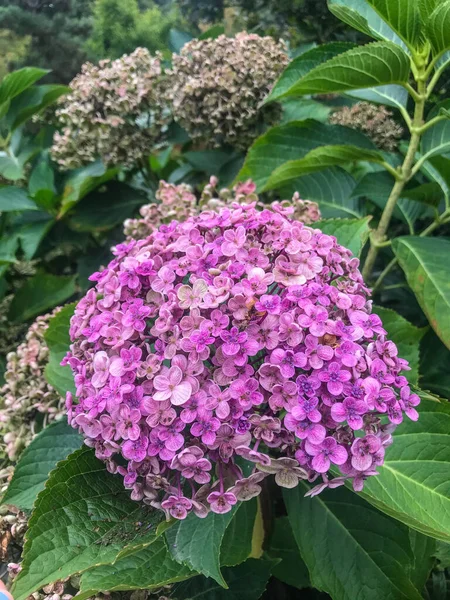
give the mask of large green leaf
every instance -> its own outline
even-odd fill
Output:
[[[8,317],[14,321],[25,321],[49,309],[61,304],[72,296],[73,296],[76,290],[75,283],[76,276],[57,276],[43,272],[39,272],[24,283],[15,294],[9,309]]]
[[[312,224],[312,228],[319,229],[325,234],[335,236],[339,244],[351,250],[355,256],[359,256],[368,238],[370,231],[369,225],[370,217],[360,219],[326,219]]]
[[[162,512],[132,501],[123,485],[122,479],[107,472],[105,465],[96,458],[92,449],[82,448],[60,463],[50,475],[45,488],[37,498],[31,518],[23,553],[22,569],[15,581],[13,591],[15,600],[24,600],[32,593],[48,583],[85,571],[94,567],[112,563],[117,559],[148,546],[156,540],[159,534],[157,527],[162,518]]]
[[[184,520],[177,523],[166,532],[166,537],[170,552],[176,561],[186,565],[192,570],[212,578],[222,586],[227,587],[220,569],[220,551],[225,532],[237,510],[239,509],[239,505],[235,505],[231,511],[225,514],[218,514],[210,512],[206,518],[200,520],[193,512]]]
[[[417,43],[420,32],[420,15],[417,2],[409,0],[366,0],[380,16],[399,36],[399,37],[409,45],[414,47]]]
[[[414,422],[405,417],[404,421],[395,431],[393,444],[387,448],[384,465],[380,467],[378,476],[367,478],[362,494],[367,500],[381,510],[426,535],[445,541],[450,541],[450,407],[447,403],[422,399],[418,408],[420,415],[418,422]]]
[[[24,451],[15,469],[13,477],[3,498],[2,503],[13,505],[22,510],[31,510],[38,494],[43,490],[49,474],[59,461],[63,460],[71,453],[81,447],[83,440],[79,433],[67,424],[67,420],[65,419],[50,425],[40,432],[37,436]]]
[[[419,387],[424,390],[429,390],[444,399],[450,400],[450,371],[448,367],[450,363],[450,350],[444,346],[431,328],[421,341],[420,352]]]
[[[437,543],[436,540],[410,529],[409,534],[412,549],[414,554],[415,562],[410,574],[411,580],[415,586],[420,591],[422,591],[428,578],[434,562],[433,556],[436,550]]]
[[[284,491],[284,497],[293,532],[302,556],[309,570],[313,586],[328,593],[335,600],[352,600],[357,597],[366,600],[376,600],[383,598],[419,600],[421,596],[410,580],[409,573],[415,563],[410,543],[408,528],[376,510],[356,494],[344,488],[325,492],[314,498],[307,498],[303,496],[309,487],[303,481],[296,489]]]
[[[408,100],[408,94],[407,90],[399,85],[387,85],[378,87],[356,90],[346,92],[349,96],[370,102],[386,105],[397,108],[406,108]]]
[[[270,93],[263,103],[271,102],[283,97],[288,90],[301,78],[314,68],[336,56],[337,56],[356,46],[354,44],[346,42],[332,42],[311,49],[292,60],[283,72]]]
[[[112,565],[104,565],[85,572],[81,577],[80,590],[76,599],[81,600],[95,595],[102,590],[112,592],[134,590],[146,590],[160,587],[187,579],[195,574],[186,567],[179,564],[172,558],[163,539],[159,538],[153,544],[130,555],[118,560]]]
[[[442,155],[450,152],[450,120],[445,120],[438,123],[426,131],[422,136],[421,145],[422,160],[428,159],[434,156]]]
[[[21,188],[13,186],[0,187],[0,212],[32,210],[38,210],[36,203],[30,198],[25,190]]]
[[[115,177],[118,171],[117,169],[108,169],[99,161],[98,161],[72,172],[69,176],[65,183],[59,215],[59,219],[64,215],[78,203],[84,197],[99,186]]]
[[[419,369],[419,348],[420,342],[428,328],[417,328],[395,311],[387,308],[376,306],[373,311],[379,315],[388,334],[388,338],[392,340],[398,347],[398,355],[408,361],[411,370],[404,373],[409,382],[414,385],[418,385]]]
[[[288,518],[283,516],[275,519],[273,531],[270,540],[268,551],[269,557],[281,560],[278,564],[274,566],[272,573],[278,579],[291,586],[301,589],[306,588],[311,586],[308,570],[300,555]]]
[[[48,70],[32,67],[24,67],[5,76],[0,85],[0,105],[13,99],[40,79],[49,72]]]
[[[450,348],[450,321],[449,317],[450,305],[450,266],[448,257],[450,256],[450,240],[441,238],[430,238],[410,236],[397,238],[393,242],[393,249],[406,276],[408,282],[431,325],[446,346]]]
[[[277,168],[270,176],[262,191],[277,189],[289,182],[307,174],[322,170],[329,167],[343,165],[360,160],[378,163],[383,163],[384,159],[381,153],[374,150],[364,149],[348,145],[328,145],[316,148],[307,153],[303,158],[289,161]]]
[[[238,176],[239,181],[250,178],[256,183],[258,190],[263,189],[273,171],[288,161],[301,158],[315,148],[329,144],[331,139],[335,144],[358,146],[370,150],[374,149],[373,143],[365,136],[359,132],[338,125],[334,126],[327,125],[311,120],[292,122],[271,129],[266,133],[257,139],[248,151],[244,165]]]
[[[352,176],[343,169],[339,167],[335,167],[304,176],[294,181],[281,190],[282,197],[286,198],[291,197],[294,192],[298,192],[302,198],[312,200],[318,203],[321,211],[322,217],[327,219],[336,218],[358,218],[364,215],[366,211],[359,199],[352,197],[352,193],[355,187],[356,183]]]
[[[284,497],[291,526],[302,557],[308,567],[313,587],[326,592],[335,600],[353,600],[358,597],[367,600],[391,599],[400,600],[420,600],[421,596],[407,576],[415,563],[410,543],[408,528],[376,510],[356,494],[344,488],[327,491],[314,498],[303,497],[309,486],[302,481],[299,486],[291,490],[284,490]]]
[[[188,580],[182,583],[174,585],[171,591],[170,597],[175,600],[258,600],[264,592],[274,564],[271,560],[260,560],[250,559],[235,568],[224,568],[224,576],[226,580],[228,589],[224,589],[213,580],[200,576]]]
[[[388,42],[375,42],[361,47],[357,47],[337,56],[314,68],[295,82],[282,96],[299,96],[309,94],[317,94],[355,90],[390,84],[404,84],[408,81],[410,69],[410,60],[407,54],[395,44]]]
[[[257,512],[257,500],[253,499],[249,501],[242,502],[226,530],[222,542],[220,549],[220,564],[224,566],[234,566],[243,562],[252,555],[253,545],[253,536]]]
[[[69,328],[70,324],[70,320],[74,312],[75,304],[69,304],[64,307],[49,321],[49,325],[44,335],[49,351],[49,358],[44,372],[46,380],[64,397],[68,390],[75,395],[75,388],[72,371],[68,365],[64,366],[60,364],[69,349],[70,343]]]
[[[331,12],[340,19],[354,28],[376,39],[391,41],[407,50],[407,46],[402,40],[366,0],[328,0],[328,6]]]
[[[450,1],[447,0],[439,3],[426,21],[425,25],[427,36],[431,43],[435,54],[440,55],[450,49]]]
[[[77,208],[70,220],[70,226],[77,231],[87,232],[95,232],[106,231],[119,224],[122,224],[125,219],[133,215],[134,211],[148,201],[146,194],[139,190],[119,181],[110,181],[104,186],[87,195],[78,203]]]
[[[289,122],[309,119],[313,119],[324,123],[328,122],[329,116],[332,111],[332,108],[321,102],[315,100],[303,98],[292,98],[282,102],[283,115],[281,123],[289,123]]]
[[[35,212],[25,213],[22,220],[23,224],[17,227],[16,232],[20,240],[21,247],[25,259],[29,260],[33,259],[38,249],[40,244],[48,232],[54,224],[54,222],[48,214],[40,211],[41,212]]]
[[[32,116],[41,112],[47,107],[52,104],[62,95],[70,91],[68,86],[57,84],[47,84],[45,85],[40,85],[29,88],[16,97],[10,107],[7,114],[4,119],[5,124],[9,129],[14,130],[27,121]]]

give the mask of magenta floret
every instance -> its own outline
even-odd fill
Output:
[[[116,246],[114,259],[105,270],[90,277],[96,284],[78,304],[69,329],[73,343],[67,359],[75,375],[77,403],[68,398],[69,419],[112,472],[120,473],[133,496],[181,520],[192,511],[203,518],[210,510],[220,513],[229,511],[238,500],[249,500],[261,491],[260,481],[272,473],[279,486],[294,487],[300,479],[321,480],[311,493],[351,480],[358,491],[383,463],[385,449],[392,441],[392,431],[405,414],[416,420],[418,399],[400,372],[408,367],[406,361],[398,357],[395,345],[387,339],[380,318],[371,312],[371,300],[358,269],[359,261],[334,238],[291,219],[282,206],[258,211],[255,204],[233,205],[218,212],[206,211],[187,220],[163,225],[145,239]],[[254,462],[253,472],[245,477],[239,465],[241,459]],[[331,468],[338,468],[342,475],[331,480]]]

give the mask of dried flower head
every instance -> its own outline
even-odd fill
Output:
[[[68,394],[67,402],[69,422],[83,433],[86,442],[111,471],[120,473],[133,498],[160,508],[173,517],[181,520],[192,511],[202,518],[209,512],[227,513],[239,499],[246,500],[259,493],[261,477],[273,473],[277,484],[291,488],[298,479],[322,479],[321,487],[352,480],[355,489],[361,489],[365,478],[374,474],[383,461],[385,447],[392,442],[391,431],[407,415],[416,420],[418,399],[400,373],[408,364],[397,356],[396,346],[387,339],[380,318],[371,312],[371,303],[358,267],[359,261],[333,237],[289,218],[289,212],[280,205],[258,211],[255,202],[205,211],[182,222],[173,221],[140,240],[116,246],[115,257],[105,270],[91,275],[95,285],[78,304],[70,326],[71,350],[62,363],[70,365],[75,375],[77,402]],[[255,464],[253,472],[245,478],[236,460],[238,456]],[[343,475],[337,480],[329,480],[331,465],[337,465]]]
[[[127,219],[124,223],[124,233],[127,239],[143,239],[162,225],[174,220],[183,221],[192,216],[197,215],[204,209],[219,211],[222,207],[230,206],[234,203],[245,204],[256,202],[259,209],[282,207],[290,217],[306,224],[310,224],[320,219],[320,213],[318,205],[314,202],[300,199],[299,195],[296,191],[291,200],[286,200],[273,202],[269,205],[263,204],[256,193],[256,185],[250,180],[238,184],[231,190],[227,188],[217,189],[218,179],[213,176],[203,190],[198,201],[191,186],[185,184],[175,185],[161,180],[156,195],[157,203],[148,204],[141,207],[140,212],[141,218]]]
[[[102,60],[97,67],[90,63],[83,64],[81,73],[70,83],[71,93],[61,100],[61,107],[55,112],[62,130],[55,134],[52,150],[53,159],[63,168],[70,169],[79,167],[101,158],[106,165],[122,165],[127,168],[134,166],[139,159],[151,153],[151,148],[160,142],[168,118],[164,93],[164,82],[159,55],[152,57],[146,48],[137,48],[132,54],[124,56],[116,60]]]
[[[231,39],[222,34],[216,39],[194,40],[186,44],[178,55],[173,55],[173,65],[170,75],[170,92],[174,117],[188,132],[193,139],[200,140],[209,146],[219,146],[225,143],[246,149],[253,139],[259,135],[263,123],[272,123],[280,115],[277,105],[261,109],[260,105],[288,62],[287,50],[284,42],[278,42],[272,38],[241,32]]]
[[[64,402],[59,395],[47,382],[44,376],[44,370],[48,360],[48,348],[44,337],[50,318],[61,309],[57,308],[50,314],[38,317],[28,330],[24,342],[19,345],[17,350],[8,354],[5,376],[6,383],[0,390],[0,448],[0,456],[5,453],[10,461],[15,461],[21,452],[32,440],[39,431],[49,423],[63,415]]]
[[[371,138],[375,145],[382,150],[391,151],[396,150],[399,141],[403,134],[403,129],[392,117],[393,113],[384,106],[380,105],[376,105],[366,102],[359,102],[350,107],[344,107],[331,114],[330,119],[330,123],[345,126],[361,131]]]

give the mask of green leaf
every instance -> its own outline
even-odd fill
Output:
[[[31,518],[23,553],[22,570],[15,580],[13,590],[15,600],[24,600],[32,593],[49,583],[104,564],[110,564],[131,552],[137,551],[153,543],[158,537],[157,525],[161,521],[162,513],[131,500],[121,478],[108,473],[103,463],[96,459],[92,449],[82,448],[72,454],[51,473],[45,488],[37,498]]]
[[[224,576],[226,580],[228,589],[224,589],[218,585],[215,581],[201,576],[195,577],[173,587],[171,591],[171,599],[177,600],[258,600],[264,592],[271,573],[274,563],[268,560],[260,560],[250,559],[235,568],[224,568]]]
[[[418,409],[420,416],[418,421],[414,422],[406,418],[394,433],[394,443],[386,449],[384,466],[380,467],[378,476],[368,478],[361,494],[372,504],[384,512],[424,534],[443,541],[450,541],[450,406],[446,403],[422,399]]]
[[[272,573],[276,578],[288,585],[301,589],[307,588],[311,586],[308,569],[302,559],[289,522],[288,517],[279,517],[275,519],[273,531],[267,553],[270,558],[277,559],[281,561],[273,567]]]
[[[302,158],[312,150],[318,147],[329,144],[331,139],[336,144],[358,146],[370,150],[374,149],[373,143],[365,136],[359,132],[337,125],[333,126],[320,123],[310,120],[291,122],[271,129],[255,141],[248,151],[243,168],[238,175],[238,180],[252,179],[259,190],[263,189],[273,171],[288,161]]]
[[[297,121],[311,119],[324,123],[328,122],[329,116],[332,110],[329,106],[317,101],[308,99],[296,99],[298,98],[283,101],[282,106],[283,110],[282,123],[288,123],[293,121]]]
[[[284,198],[291,196],[297,190],[302,198],[313,200],[319,204],[323,219],[340,218],[359,218],[365,213],[364,209],[359,200],[352,197],[352,193],[356,184],[355,180],[344,170],[338,167],[335,167],[302,177],[295,181],[281,191]]]
[[[220,564],[224,566],[234,566],[243,562],[252,555],[252,549],[253,535],[257,511],[257,499],[252,500],[241,503],[236,512],[231,522],[226,529],[220,549]]]
[[[324,233],[336,237],[338,243],[347,248],[356,256],[359,256],[369,236],[370,231],[369,224],[371,217],[367,217],[362,219],[326,219],[312,224],[311,227],[319,229]]]
[[[291,61],[283,72],[270,93],[264,102],[264,104],[281,99],[297,81],[319,65],[355,47],[355,44],[344,42],[332,42],[311,49],[305,52]]]
[[[75,386],[72,372],[69,366],[61,366],[61,362],[68,350],[71,342],[69,334],[70,320],[74,313],[75,303],[72,303],[65,306],[50,319],[48,328],[44,335],[45,340],[49,349],[49,358],[44,373],[47,382],[59,392],[63,398],[68,390],[75,395]]]
[[[43,489],[50,473],[56,466],[58,462],[65,459],[70,454],[81,447],[83,440],[81,435],[74,429],[67,424],[68,420],[64,419],[50,425],[40,432],[27,448],[23,452],[15,469],[13,477],[2,500],[3,504],[12,505],[22,510],[31,510],[38,495]]]
[[[428,328],[417,328],[395,311],[384,307],[375,306],[374,311],[381,319],[388,334],[388,338],[394,342],[398,348],[398,356],[408,360],[411,370],[404,373],[409,382],[414,385],[418,385],[419,369],[419,348],[420,342]]]
[[[407,576],[414,563],[407,527],[380,513],[357,495],[344,488],[328,490],[314,498],[303,497],[309,486],[301,481],[298,487],[283,493],[291,526],[302,557],[309,570],[312,586],[329,594],[335,600],[352,600],[356,598],[375,600],[391,598],[397,600],[420,600],[421,596]]]
[[[235,505],[231,511],[225,514],[218,514],[210,512],[206,518],[200,519],[192,512],[185,520],[178,522],[165,533],[170,552],[176,561],[186,565],[192,570],[212,578],[221,586],[226,587],[226,583],[220,569],[220,550],[225,533],[240,505]]]
[[[386,85],[373,88],[369,88],[360,90],[355,90],[347,92],[347,95],[362,100],[385,105],[400,109],[402,108],[406,108],[408,100],[408,93],[406,89],[398,85]]]
[[[63,192],[61,205],[58,218],[61,218],[83,198],[97,187],[116,176],[118,169],[107,169],[101,161],[97,161],[92,164],[72,172],[66,181]]]
[[[431,43],[435,55],[440,55],[450,49],[450,1],[445,1],[439,3],[424,24],[427,36]]]
[[[217,24],[219,25],[213,25],[213,26],[209,28],[197,37],[197,39],[201,40],[208,39],[215,39],[221,35],[225,33],[225,28],[223,25]]]
[[[58,84],[48,84],[44,85],[34,86],[26,90],[15,98],[5,118],[5,123],[6,127],[13,131],[26,122],[32,116],[39,113],[52,104],[61,96],[69,92],[70,87]]]
[[[438,123],[426,131],[423,135],[421,141],[421,146],[422,160],[428,159],[434,156],[442,155],[450,152],[450,120],[445,120]]]
[[[0,105],[7,101],[12,99],[31,86],[49,72],[48,70],[31,67],[24,67],[5,76],[0,85]]]
[[[176,53],[180,52],[184,45],[193,39],[193,36],[189,32],[181,31],[172,27],[169,32],[169,45],[171,50]]]
[[[43,272],[39,272],[31,278],[26,280],[15,294],[9,309],[8,318],[14,321],[25,321],[43,313],[47,310],[61,304],[69,298],[74,295],[76,290],[75,285],[76,276],[57,276]]]
[[[422,591],[428,578],[434,562],[433,557],[436,550],[437,541],[427,536],[421,534],[411,529],[409,532],[410,541],[414,556],[414,564],[411,570],[410,575],[411,580],[415,586],[419,591]]]
[[[370,5],[366,0],[328,0],[328,6],[331,12],[337,17],[352,27],[376,39],[390,41],[407,50],[407,46],[402,40],[376,11]]]
[[[421,342],[420,352],[419,387],[423,390],[429,390],[441,397],[450,400],[450,370],[447,368],[450,363],[450,350],[445,347],[431,328]]]
[[[450,309],[450,267],[448,259],[450,251],[450,240],[441,238],[430,238],[410,236],[393,239],[393,249],[406,276],[408,282],[428,320],[437,334],[448,348],[450,348],[450,321],[448,317]]]
[[[198,171],[204,172],[208,175],[217,174],[222,167],[232,158],[231,154],[222,150],[216,150],[212,149],[205,151],[191,151],[183,153],[183,158]]]
[[[302,159],[292,160],[287,162],[276,169],[270,176],[262,191],[278,189],[283,185],[306,174],[322,170],[329,167],[336,166],[345,165],[351,162],[363,160],[380,164],[384,162],[382,154],[374,150],[369,150],[347,145],[329,145],[316,148],[307,153]]]
[[[19,237],[16,232],[7,237],[3,236],[0,240],[0,263],[12,263],[16,262],[16,255],[19,245]]]
[[[38,210],[36,203],[32,200],[24,189],[13,186],[0,187],[0,212],[31,210]]]
[[[70,220],[70,225],[74,230],[84,232],[95,232],[106,231],[119,224],[122,224],[125,219],[130,217],[137,208],[148,202],[147,196],[141,191],[132,187],[125,183],[117,181],[111,181],[105,187],[100,190],[98,189],[84,197],[79,203],[76,210]]]
[[[55,194],[56,192],[54,178],[54,173],[49,163],[48,154],[45,154],[34,168],[30,177],[28,187],[30,195],[34,197],[38,193],[43,190],[48,190]]]
[[[135,590],[146,590],[160,587],[187,579],[195,574],[187,568],[177,563],[171,556],[162,538],[159,538],[151,545],[137,552],[118,560],[112,565],[104,565],[85,572],[81,577],[80,590],[76,599],[81,600],[95,595],[102,590],[107,590],[111,592]]]
[[[419,37],[421,24],[420,19],[420,15],[417,2],[412,2],[409,0],[366,0],[387,24],[395,31],[404,42],[413,47],[416,45]]]
[[[17,229],[17,234],[19,238],[24,257],[27,261],[33,259],[38,249],[41,242],[54,223],[54,222],[47,213],[33,213],[28,214],[37,217],[35,220],[30,220]]]
[[[363,46],[354,48],[329,60],[313,69],[303,76],[286,91],[282,96],[299,96],[309,94],[318,94],[336,92],[343,92],[391,84],[404,84],[408,81],[410,70],[410,60],[407,54],[396,45],[390,42],[375,42]]]

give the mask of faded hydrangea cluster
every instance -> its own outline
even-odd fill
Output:
[[[44,376],[44,370],[48,360],[48,349],[44,337],[50,318],[61,309],[57,308],[50,314],[38,317],[28,330],[24,342],[19,345],[17,350],[8,354],[5,376],[6,383],[0,390],[0,457],[6,455],[9,461],[15,462],[21,452],[41,429],[54,420],[61,417],[64,413],[64,401],[58,393],[48,384]]]
[[[183,222],[171,221],[140,241],[133,240],[115,247],[115,258],[104,271],[91,275],[96,284],[77,305],[70,327],[71,350],[62,363],[71,365],[75,377],[77,404],[69,393],[67,401],[69,420],[112,471],[121,474],[134,499],[141,500],[180,520],[192,511],[202,518],[210,511],[225,514],[236,502],[258,496],[263,478],[272,473],[280,486],[294,487],[299,479],[322,480],[313,492],[351,480],[356,490],[361,490],[366,477],[376,474],[395,426],[403,420],[403,413],[416,420],[419,398],[412,393],[401,371],[408,363],[398,357],[396,345],[387,339],[380,318],[371,312],[371,304],[358,267],[359,261],[333,237],[291,219],[292,209],[279,205],[259,212],[254,204],[234,205],[215,211],[208,210]],[[254,463],[254,472],[244,477],[237,456]],[[330,466],[338,465],[342,476],[329,481]]]
[[[137,240],[145,238],[162,225],[174,220],[183,221],[192,216],[197,215],[204,209],[217,211],[234,203],[247,204],[254,202],[259,209],[268,208],[276,209],[279,205],[285,208],[291,207],[293,211],[290,217],[303,223],[310,224],[319,220],[321,216],[318,205],[314,202],[300,199],[299,194],[296,192],[291,200],[276,201],[269,205],[262,203],[256,193],[256,185],[250,180],[238,184],[231,190],[227,188],[217,189],[218,179],[213,176],[203,190],[198,201],[190,185],[185,184],[175,185],[161,180],[156,195],[157,203],[148,204],[141,207],[140,212],[141,218],[127,219],[124,223],[124,233],[128,240],[132,239]]]
[[[178,55],[174,55],[172,69],[169,73],[170,83],[170,94],[174,118],[185,128],[193,139],[200,140],[208,146],[218,146],[228,144],[245,149],[259,134],[263,123],[270,124],[279,117],[279,109],[275,104],[262,109],[260,105],[289,61],[285,42],[278,42],[272,38],[241,32],[231,39],[222,34],[216,39],[194,40],[186,44]]]
[[[150,153],[151,148],[160,141],[168,118],[164,90],[160,56],[151,56],[146,48],[138,48],[132,53],[113,61],[103,60],[96,66],[90,63],[83,64],[81,73],[74,78],[70,85],[72,92],[61,100],[62,106],[55,112],[62,131],[55,133],[53,146],[51,151],[54,159],[65,170],[79,167],[101,158],[106,165],[121,165],[126,168],[134,166],[138,160]]]
[[[380,105],[376,105],[366,102],[359,102],[350,107],[344,107],[331,114],[330,119],[330,123],[346,126],[361,131],[371,138],[375,145],[382,150],[393,151],[397,149],[398,143],[403,134],[403,129],[392,117],[393,113],[384,106]]]

